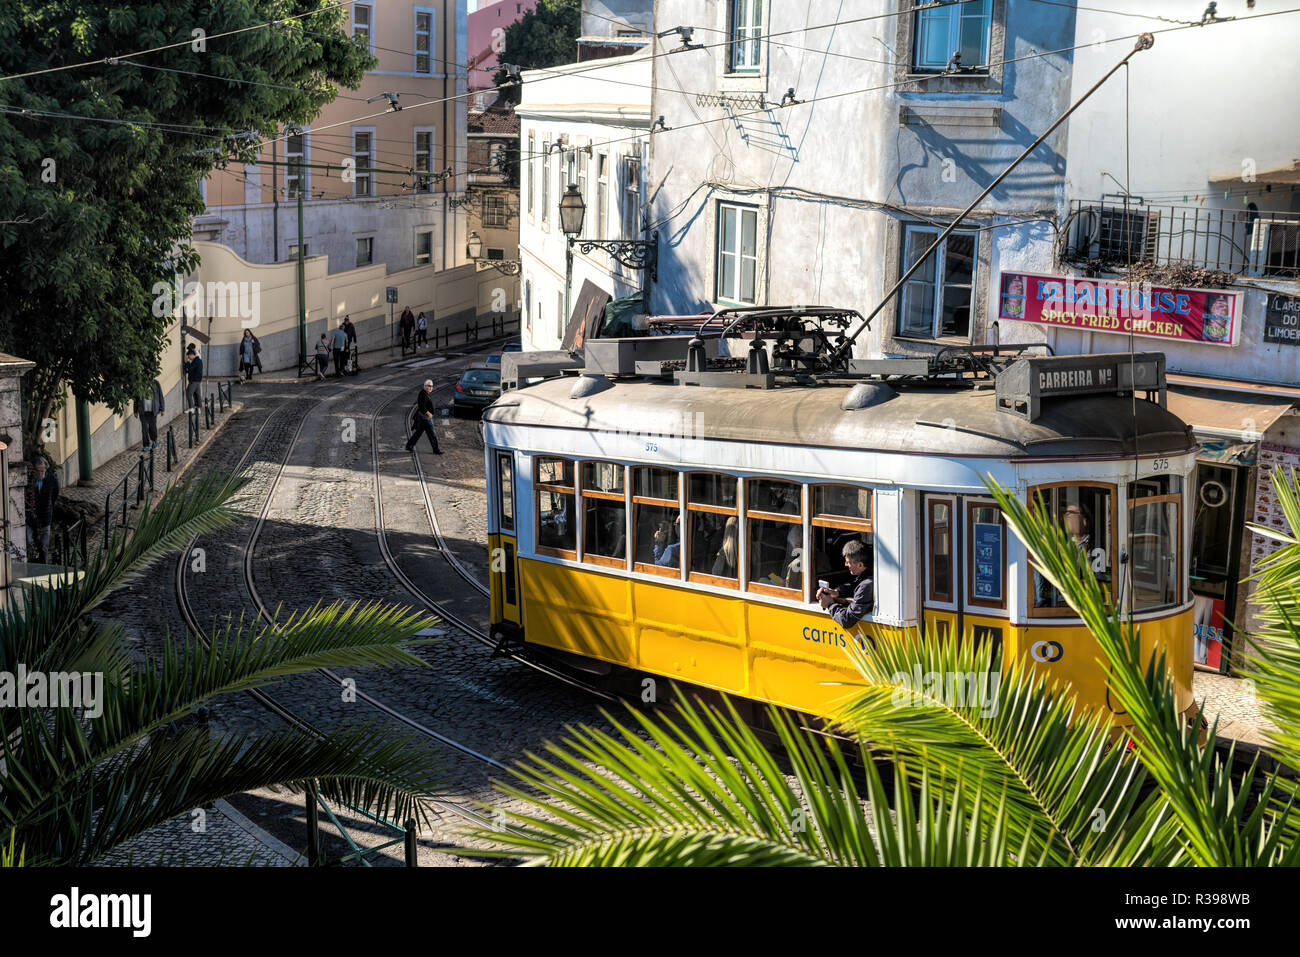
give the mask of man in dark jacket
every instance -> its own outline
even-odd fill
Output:
[[[33,470],[28,480],[31,491],[31,505],[34,510],[28,517],[30,533],[36,554],[30,556],[41,563],[46,563],[49,559],[49,545],[55,504],[59,495],[59,485],[57,477],[53,474],[47,474],[47,462],[43,455],[37,457]]]
[[[142,442],[142,451],[148,452],[157,440],[157,416],[165,411],[163,391],[158,380],[154,378],[145,398],[136,398],[134,405],[134,415],[139,418],[141,424]]]
[[[402,348],[403,354],[411,348],[411,339],[415,324],[415,320],[409,306],[404,308],[403,312],[399,320],[399,326],[402,342]]]
[[[420,436],[427,433],[435,454],[442,455],[433,423],[435,408],[432,400],[433,384],[432,380],[426,380],[422,388],[417,394],[417,408],[412,422],[413,430],[406,444],[406,451],[412,452]]]
[[[355,375],[359,370],[359,349],[357,345],[357,337],[355,327],[350,319],[350,315],[345,315],[343,322],[343,327],[347,335],[347,342],[348,356],[347,363],[350,367],[351,374]]]
[[[202,401],[203,362],[194,343],[190,343],[187,348],[186,355],[185,369],[187,380],[187,392],[192,407],[201,407]]]
[[[822,608],[828,612],[841,628],[847,630],[872,613],[874,605],[873,583],[867,565],[867,546],[859,539],[854,539],[843,546],[843,553],[846,565],[853,576],[851,597],[844,597],[836,590],[825,587],[818,588],[816,599]]]

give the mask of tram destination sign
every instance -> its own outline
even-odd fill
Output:
[[[1300,346],[1300,297],[1277,294],[1269,294],[1265,314],[1265,326],[1263,338],[1265,342]]]
[[[1186,289],[1092,278],[1012,272],[1002,272],[999,278],[998,319],[1056,326],[1092,332],[1132,335],[1189,343],[1223,346],[1236,346],[1240,334],[1242,293],[1224,290]]]
[[[1163,353],[1137,353],[1132,356],[1121,354],[1081,356],[1034,356],[1018,360],[997,376],[996,389],[999,410],[1031,419],[1039,418],[1041,399],[1073,397],[1095,394],[1122,394],[1134,391],[1157,392],[1160,405],[1165,405],[1165,358]]]

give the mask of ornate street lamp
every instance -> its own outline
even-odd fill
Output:
[[[586,254],[597,248],[607,251],[620,263],[628,268],[648,271],[650,282],[657,282],[657,230],[651,233],[651,240],[608,240],[578,239],[585,215],[586,205],[577,185],[570,184],[560,200],[559,213],[562,232],[567,236],[566,259],[566,307],[564,320],[567,324],[571,308],[570,304],[573,254],[573,248],[576,244],[582,253]]]
[[[466,256],[474,262],[477,270],[481,270],[489,266],[506,275],[517,275],[521,273],[522,264],[520,260],[509,260],[487,259],[481,258],[483,243],[477,232],[472,232],[467,242]]]

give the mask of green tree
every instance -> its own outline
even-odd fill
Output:
[[[1109,669],[1116,708],[1132,717],[1132,729],[1115,739],[1105,714],[1080,708],[1071,695],[1047,684],[1022,660],[1005,666],[987,644],[926,641],[913,634],[882,635],[869,655],[849,647],[863,680],[838,719],[864,769],[865,789],[860,791],[839,744],[773,713],[781,747],[775,755],[734,714],[683,702],[674,716],[652,718],[635,712],[634,725],[616,725],[616,734],[580,727],[543,757],[531,756],[514,771],[521,785],[500,788],[531,807],[524,811],[504,811],[507,828],[468,832],[496,848],[493,853],[551,865],[649,865],[788,864],[871,865],[1251,866],[1300,864],[1294,771],[1300,768],[1300,618],[1294,614],[1300,594],[1300,498],[1294,478],[1286,495],[1274,477],[1293,529],[1267,568],[1258,593],[1270,631],[1269,651],[1254,660],[1260,696],[1279,729],[1269,743],[1284,772],[1259,775],[1253,764],[1240,782],[1215,750],[1217,723],[1203,738],[1179,711],[1163,657],[1143,662],[1136,629],[1113,608],[1067,533],[999,487],[991,490],[1036,564],[1086,622]],[[903,682],[916,665],[925,673],[1002,673],[993,708],[956,702]],[[885,787],[872,761],[892,757],[894,787]]]
[[[497,61],[526,69],[544,68],[575,62],[577,58],[577,40],[580,34],[581,20],[581,5],[579,0],[540,0],[535,9],[527,12],[517,21],[505,29],[504,48]],[[519,102],[519,86],[511,86],[502,91],[502,99],[511,102]],[[510,77],[503,67],[494,75],[493,81],[498,87],[506,84]]]
[[[202,725],[180,728],[175,724],[215,696],[253,689],[282,677],[324,667],[417,666],[424,661],[412,652],[419,632],[434,620],[378,604],[317,606],[280,622],[278,627],[237,624],[214,630],[208,650],[194,640],[173,639],[160,663],[135,661],[131,643],[119,623],[89,617],[107,595],[138,578],[165,554],[230,523],[236,515],[228,504],[237,487],[214,475],[167,491],[154,507],[146,506],[133,533],[116,534],[76,580],[54,589],[41,589],[0,611],[0,673],[61,673],[103,674],[103,687],[93,707],[76,708],[52,700],[39,707],[0,707],[0,835],[6,836],[3,863],[85,865],[159,823],[232,794],[264,786],[301,792],[314,780],[323,796],[399,820],[425,818],[421,798],[438,786],[421,748],[381,725],[320,728],[321,735],[294,728],[213,738]]]
[[[233,135],[251,131],[266,139],[287,123],[307,123],[337,95],[337,84],[354,88],[376,60],[353,43],[343,30],[347,7],[325,0],[162,0],[133,3],[110,0],[8,0],[0,9],[0,286],[0,349],[37,362],[26,385],[25,441],[33,451],[43,445],[37,425],[54,409],[64,383],[72,384],[77,397],[122,411],[156,374],[171,315],[156,307],[154,285],[188,273],[198,262],[189,241],[192,217],[204,209],[197,183],[240,143]],[[125,54],[175,43],[183,45],[114,62]]]

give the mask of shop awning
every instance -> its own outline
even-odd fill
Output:
[[[1168,409],[1192,427],[1203,449],[1197,457],[1202,460],[1235,465],[1253,465],[1261,438],[1275,422],[1296,404],[1287,398],[1189,388],[1170,385],[1168,392]]]

